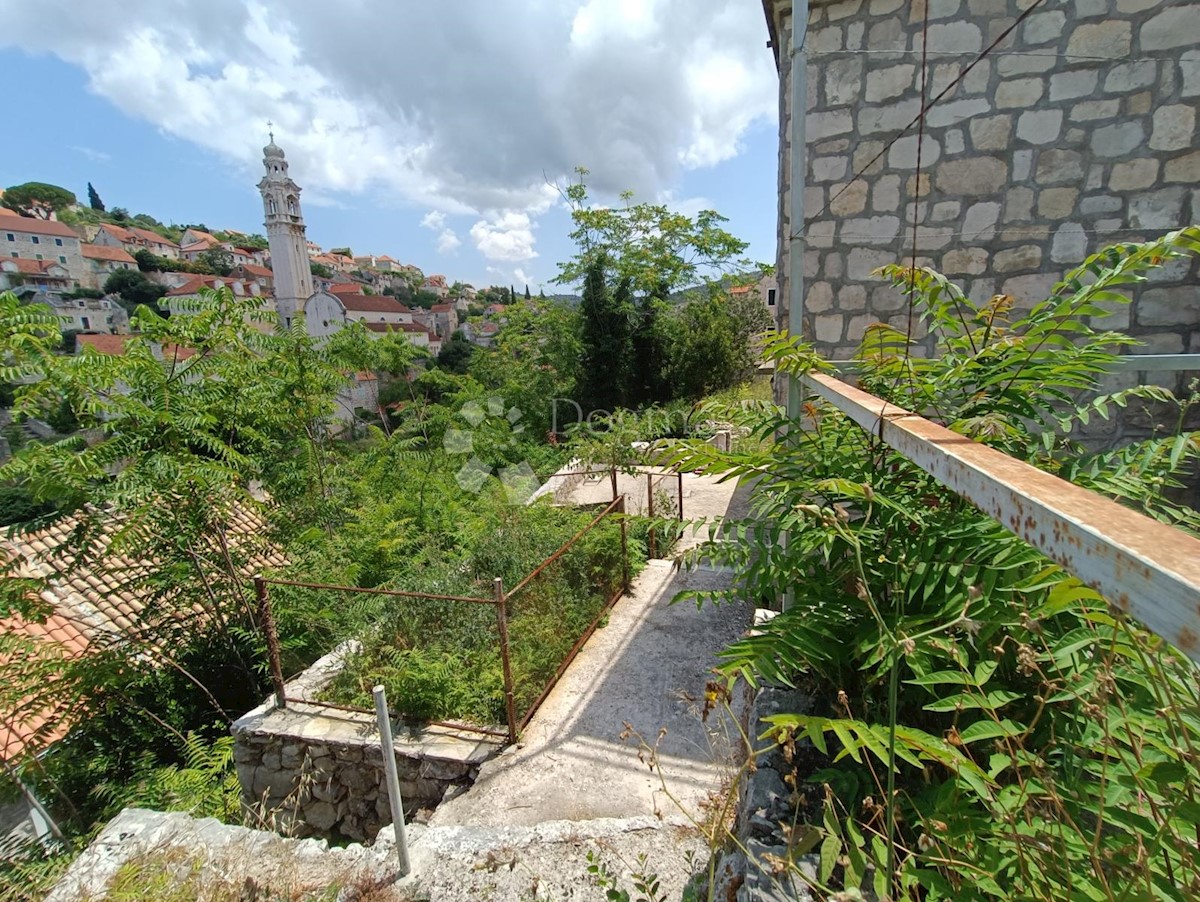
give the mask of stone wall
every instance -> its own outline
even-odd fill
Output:
[[[917,129],[886,145],[920,111],[923,0],[812,0],[807,41],[807,143],[804,332],[824,354],[840,359],[850,356],[868,323],[886,321],[904,328],[904,298],[870,273],[884,263],[911,259],[914,220],[918,263],[943,271],[977,300],[1008,293],[1025,307],[1045,297],[1061,275],[1097,249],[1118,241],[1145,239],[1200,219],[1200,153],[1196,124],[1200,103],[1200,1],[1086,0],[1046,3],[1006,38],[928,113],[921,145],[921,178],[917,180]],[[1028,0],[928,0],[928,98],[941,92],[1030,5]],[[1165,271],[1139,292],[1132,309],[1113,312],[1104,325],[1127,330],[1146,344],[1137,353],[1200,352],[1200,269],[1195,265]],[[787,0],[766,0],[780,72],[780,219],[781,325],[786,326],[788,212],[790,200],[790,4]]]
[[[372,714],[339,711],[291,701],[281,710],[270,700],[233,723],[236,765],[246,808],[260,812],[265,825],[289,835],[335,837],[357,840],[373,840],[380,828],[392,822],[377,724]],[[474,782],[481,764],[500,749],[500,744],[469,733],[434,727],[408,728],[394,726],[394,740],[401,792],[406,812],[435,808],[449,793],[462,791]],[[336,674],[353,646],[349,643],[326,656],[286,686],[288,699],[315,699]]]

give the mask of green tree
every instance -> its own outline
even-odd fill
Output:
[[[719,226],[727,220],[714,211],[702,211],[694,218],[670,210],[666,205],[644,203],[632,204],[632,192],[622,193],[623,206],[610,207],[591,204],[584,179],[588,171],[580,168],[578,181],[568,186],[564,194],[572,209],[573,230],[570,235],[578,249],[572,259],[560,265],[556,283],[575,287],[582,283],[593,260],[603,256],[613,284],[628,278],[637,296],[663,290],[670,293],[701,281],[748,269],[751,265],[743,256],[748,245]]]
[[[528,284],[526,284],[525,289],[525,300],[527,301],[531,300],[531,293]]]
[[[352,249],[348,246],[330,249],[329,253],[332,255],[339,255],[353,258]]]
[[[141,272],[156,272],[163,270],[162,259],[146,248],[143,248],[138,250],[134,257]]]
[[[671,397],[671,387],[668,380],[668,361],[673,337],[670,327],[672,310],[665,297],[665,285],[656,292],[644,295],[638,301],[632,336],[632,369],[628,398],[631,405],[642,406],[669,401]]]
[[[319,278],[330,279],[334,278],[334,272],[331,268],[324,264],[310,261],[310,270],[313,275]]]
[[[158,300],[166,294],[167,288],[148,279],[142,272],[133,270],[116,270],[107,278],[103,287],[104,294],[116,294],[120,299],[122,306],[132,314],[141,304],[156,309]]]
[[[68,190],[59,186],[40,182],[30,182],[6,188],[0,203],[7,208],[22,214],[48,221],[56,213],[76,203],[76,196]]]
[[[89,181],[87,186],[89,205],[91,209],[101,212],[105,212],[105,206],[92,184]]]
[[[632,323],[634,312],[630,279],[622,279],[613,290],[607,284],[607,256],[597,255],[587,270],[580,309],[583,352],[580,364],[579,386],[582,403],[591,408],[612,411],[628,403],[633,364]]]
[[[198,254],[196,262],[213,274],[221,276],[229,276],[233,270],[233,258],[231,253],[220,247],[213,247]]]
[[[437,364],[440,368],[459,375],[465,375],[468,371],[475,348],[473,344],[464,337],[462,331],[456,330],[448,341],[444,342],[437,358]]]

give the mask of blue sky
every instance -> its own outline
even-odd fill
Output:
[[[494,0],[479,7],[479,28],[465,34],[450,12],[363,0],[343,16],[340,31],[324,22],[326,8],[300,0],[212,0],[210,15],[194,16],[185,0],[93,0],[68,23],[39,16],[35,0],[0,0],[0,60],[35,91],[9,93],[8,121],[27,124],[0,144],[0,186],[35,180],[62,184],[84,199],[91,180],[107,205],[146,212],[161,220],[261,231],[262,209],[256,190],[266,119],[271,117],[303,194],[309,237],[324,247],[348,244],[358,253],[384,254],[478,285],[528,282],[535,291],[555,275],[557,262],[571,255],[569,216],[545,179],[564,179],[575,164],[593,170],[589,180],[602,200],[625,188],[691,213],[706,207],[719,210],[755,260],[774,261],[776,222],[776,83],[760,6],[748,0],[704,0],[712,15],[698,17],[690,0]],[[389,16],[399,29],[421,27],[429,38],[396,62],[393,33],[376,42],[367,23]],[[534,32],[532,60],[517,34],[496,32],[497,5],[505,26]],[[364,14],[357,30],[352,13]]]

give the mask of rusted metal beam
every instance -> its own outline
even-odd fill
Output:
[[[829,402],[948,487],[1104,595],[1116,607],[1134,617],[1200,663],[1200,540],[945,428],[827,375],[804,375],[805,387]]]

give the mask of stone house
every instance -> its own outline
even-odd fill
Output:
[[[780,81],[779,234],[779,322],[811,338],[823,354],[847,359],[871,322],[885,321],[904,329],[906,299],[871,273],[883,264],[913,259],[947,275],[977,301],[1009,294],[1021,310],[1048,296],[1063,273],[1111,242],[1147,239],[1200,219],[1200,152],[1195,125],[1200,104],[1200,0],[1166,4],[1144,0],[1090,0],[1033,9],[1023,0],[812,0],[806,23],[793,22],[791,0],[763,0]],[[1162,271],[1137,291],[1132,307],[1115,308],[1103,325],[1128,331],[1144,343],[1137,353],[1200,352],[1200,292],[1194,265]],[[802,290],[792,297],[792,260],[802,265]],[[931,102],[921,135],[915,124],[925,99]],[[928,48],[927,84],[922,94],[921,50]]]
[[[413,313],[394,299],[386,296],[353,294],[338,294],[328,291],[318,291],[309,298],[304,307],[308,334],[320,337],[332,334],[345,326],[349,322],[358,321],[370,326],[389,326],[398,327],[403,324],[413,324]]]
[[[122,248],[135,257],[138,251],[146,249],[158,256],[174,259],[180,259],[180,245],[152,231],[138,227],[127,228],[111,224],[103,224],[98,229],[91,242],[96,245]]]
[[[274,290],[274,278],[272,270],[268,267],[252,263],[240,263],[234,267],[232,275],[240,280],[257,282],[265,294],[272,294]]]
[[[39,295],[49,292],[69,291],[75,284],[68,269],[57,261],[33,260],[21,258],[0,258],[0,287],[9,290],[27,286],[31,288]]]
[[[120,270],[132,270],[137,268],[136,260],[122,248],[91,244],[82,244],[81,255],[84,262],[84,269],[79,279],[82,287],[100,290],[111,274]]]
[[[776,311],[778,299],[778,283],[773,273],[765,273],[755,282],[750,284],[733,286],[729,291],[730,295],[735,296],[752,295],[756,296],[767,310],[773,315]]]
[[[449,288],[444,275],[434,274],[425,278],[420,287],[421,290],[428,291],[436,294],[441,300],[449,296]]]
[[[82,243],[78,235],[64,223],[14,215],[2,215],[0,219],[0,257],[57,263],[67,271],[70,282],[77,283],[81,280],[86,269],[81,252]]]
[[[62,329],[66,331],[108,333],[127,333],[129,326],[129,316],[120,304],[109,298],[80,298],[68,299],[56,294],[51,294],[41,301],[49,304],[62,321]]]
[[[428,310],[414,308],[412,312],[414,321],[419,323],[437,336],[447,339],[458,327],[458,313],[454,304],[435,304]]]

